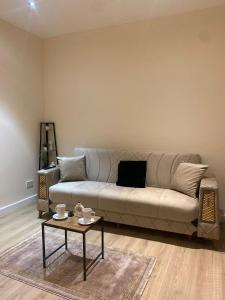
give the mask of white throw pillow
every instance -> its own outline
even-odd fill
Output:
[[[85,156],[79,156],[75,157],[57,157],[57,158],[59,162],[60,176],[60,180],[61,182],[68,181],[81,181],[86,180],[87,176],[86,177],[85,160]]]
[[[204,174],[208,167],[207,165],[188,163],[180,163],[175,172],[172,181],[172,189],[183,193],[195,199],[197,195],[197,191],[199,187],[200,182]]]

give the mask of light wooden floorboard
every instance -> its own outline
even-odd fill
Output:
[[[105,246],[112,247],[123,250],[127,250],[136,252],[140,254],[157,257],[157,262],[155,268],[143,294],[141,300],[225,300],[225,244],[223,240],[221,242],[220,251],[214,251],[210,242],[197,239],[190,241],[184,236],[175,234],[124,226],[118,227],[112,224],[106,224]],[[18,209],[17,211],[5,216],[0,217],[0,253],[29,237],[40,229],[40,225],[43,220],[37,219],[37,212],[34,205],[30,205],[25,208]],[[0,300],[36,300],[34,299],[58,300],[62,298],[56,296],[0,275]],[[88,235],[88,239],[93,243],[99,243],[99,231],[91,231]]]

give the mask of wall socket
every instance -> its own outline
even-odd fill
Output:
[[[26,181],[26,188],[29,189],[33,188],[33,180],[28,180],[30,181]]]

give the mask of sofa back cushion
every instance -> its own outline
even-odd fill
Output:
[[[146,152],[142,151],[129,151],[106,149],[84,148],[75,148],[74,153],[75,156],[85,155],[86,159],[86,167],[87,179],[93,181],[116,183],[118,174],[118,165],[121,160],[147,160],[146,186],[165,188],[171,188],[171,184],[174,173],[178,165],[182,162],[201,163],[201,159],[199,155],[190,153],[189,154],[173,153]]]

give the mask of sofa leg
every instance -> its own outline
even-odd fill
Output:
[[[219,240],[212,240],[214,250],[218,251],[219,249],[219,243],[220,245]]]
[[[39,217],[41,220],[42,216],[42,211],[39,211]]]

